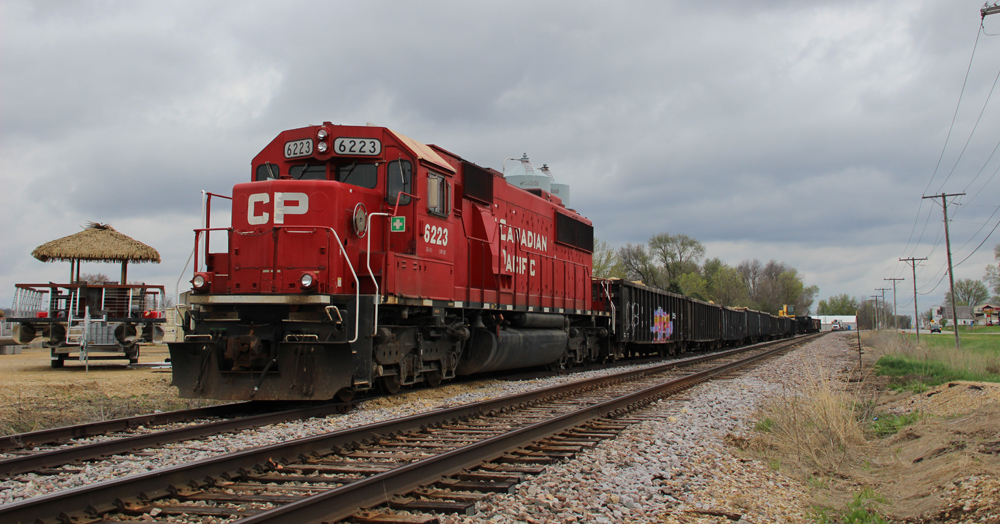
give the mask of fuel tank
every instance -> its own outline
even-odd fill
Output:
[[[463,375],[544,365],[559,361],[566,349],[568,336],[566,331],[555,329],[521,329],[513,328],[501,329],[498,333],[482,328],[474,329],[472,337],[456,371],[457,375]]]

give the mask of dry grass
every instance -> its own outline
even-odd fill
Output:
[[[106,391],[85,389],[73,391],[68,388],[61,388],[54,394],[44,397],[17,392],[0,392],[0,435],[4,436],[78,424],[102,421],[153,413],[207,406],[221,402],[197,399],[179,399],[175,395],[141,394],[126,396],[109,395]]]
[[[866,421],[870,420],[877,392],[837,390],[830,379],[822,378],[786,391],[771,399],[758,414],[753,447],[765,457],[773,467],[792,466],[805,471],[820,472],[825,475],[835,475],[846,466],[855,467],[871,460],[873,449],[866,437]]]

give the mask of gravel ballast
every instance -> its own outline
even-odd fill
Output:
[[[852,358],[845,338],[835,335],[822,338],[797,351],[764,364],[743,377],[700,385],[681,394],[684,400],[663,400],[648,409],[658,418],[631,427],[615,439],[604,442],[520,484],[513,495],[495,495],[477,503],[474,517],[442,515],[442,522],[574,522],[695,521],[718,522],[742,515],[742,522],[796,522],[804,520],[807,507],[804,487],[756,461],[738,458],[724,442],[726,435],[744,433],[751,424],[751,416],[765,398],[793,384],[795,377],[845,368]],[[366,401],[349,414],[276,425],[179,444],[141,454],[122,456],[99,462],[67,467],[81,472],[47,476],[28,474],[0,482],[0,504],[245,449],[504,395],[609,373],[603,371],[519,382],[488,381],[418,391],[388,399]]]

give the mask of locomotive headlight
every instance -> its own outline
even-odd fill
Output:
[[[196,273],[194,277],[191,282],[195,291],[203,291],[207,289],[210,283],[209,274],[201,272],[200,273]]]
[[[321,153],[325,153],[328,149],[328,144],[324,142],[318,142],[317,145],[317,150]]]
[[[317,137],[320,141],[324,139],[328,136],[328,132],[324,129],[319,129],[317,133]]]
[[[303,273],[300,279],[300,285],[303,290],[308,290],[314,287],[316,280],[313,274],[309,273]]]

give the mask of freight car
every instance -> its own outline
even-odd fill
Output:
[[[175,385],[182,397],[226,399],[346,399],[375,387],[392,393],[409,384],[435,385],[461,375],[537,366],[565,367],[641,354],[667,354],[791,335],[795,327],[771,325],[773,318],[751,311],[730,309],[628,282],[592,280],[593,225],[544,187],[523,189],[508,183],[502,173],[475,164],[438,146],[426,145],[384,127],[334,125],[328,122],[282,132],[253,159],[249,179],[234,186],[231,198],[206,193],[204,227],[195,231],[195,272],[178,312],[182,337],[169,344]],[[230,200],[229,227],[213,227],[211,208]]]
[[[794,326],[789,320],[745,308],[729,308],[649,287],[637,282],[612,279],[594,281],[594,295],[602,302],[596,309],[612,312],[607,345],[611,348],[611,354],[618,358],[645,355],[673,355],[687,351],[714,349],[788,337],[795,334]]]

